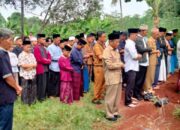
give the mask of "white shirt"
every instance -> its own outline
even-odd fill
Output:
[[[8,50],[8,54],[9,56],[12,69],[12,72],[15,73],[19,72],[18,67],[18,59],[16,55],[17,54],[12,53],[14,52],[9,52]]]
[[[142,66],[149,66],[149,55],[147,53],[146,56],[147,61],[144,63],[138,63]],[[137,35],[140,37],[142,37],[143,41],[144,47],[147,48],[147,46],[146,42],[145,37],[143,37],[139,34]]]
[[[127,40],[126,41],[125,50],[124,54],[125,66],[125,72],[127,72],[131,70],[135,71],[139,71],[139,61],[134,59],[137,58],[138,54],[135,46],[135,42],[129,39]]]
[[[178,64],[178,68],[180,68],[180,39],[177,44],[177,54]]]

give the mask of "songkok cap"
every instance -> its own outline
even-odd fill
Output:
[[[61,34],[53,34],[52,37],[54,39],[61,36],[59,35]]]
[[[37,38],[45,38],[45,34],[37,34]]]
[[[166,32],[168,30],[166,28],[160,27],[159,28],[159,32]]]
[[[138,33],[139,31],[139,29],[137,28],[129,28],[128,31],[129,35],[131,33]]]
[[[118,33],[112,33],[108,35],[108,39],[111,40],[119,39],[120,38],[120,34]]]
[[[65,45],[64,48],[64,50],[69,51],[71,51],[72,48],[68,45]]]
[[[173,31],[172,29],[173,33],[177,33],[178,31],[178,29],[173,29]]]

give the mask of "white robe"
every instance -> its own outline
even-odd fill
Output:
[[[166,81],[167,80],[166,69],[165,58],[164,54],[161,60],[160,70],[159,75],[159,81]]]
[[[180,39],[177,44],[177,53],[178,65],[179,70],[180,68]]]

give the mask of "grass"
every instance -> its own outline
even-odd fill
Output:
[[[14,124],[13,129],[16,130],[91,130],[93,129],[93,125],[95,122],[99,122],[104,117],[104,113],[102,110],[98,109],[91,103],[92,91],[91,92],[87,94],[82,98],[80,102],[72,103],[74,104],[70,105],[60,103],[59,98],[55,99],[48,99],[42,103],[37,102],[37,103],[31,106],[23,105],[20,100],[20,99],[17,100],[15,104],[14,115]]]
[[[176,118],[180,119],[180,107],[178,107],[174,110],[173,114]]]

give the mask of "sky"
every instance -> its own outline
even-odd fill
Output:
[[[147,11],[149,8],[145,1],[140,2],[136,2],[136,0],[132,0],[132,2],[125,3],[124,0],[122,0],[123,14],[123,16],[132,16],[136,14],[140,15],[140,16],[144,15],[145,11]],[[104,13],[109,14],[111,14],[115,12],[120,13],[120,9],[119,4],[118,2],[117,5],[111,5],[111,0],[103,0],[103,9],[102,9]],[[13,12],[20,12],[20,10],[16,10],[12,8],[14,7],[10,7],[4,8],[5,7],[0,7],[0,13],[6,18],[10,16]],[[44,17],[40,16],[41,9],[39,8],[36,9],[30,12],[27,12],[25,9],[25,15],[26,17],[37,16],[41,18],[42,18]]]

